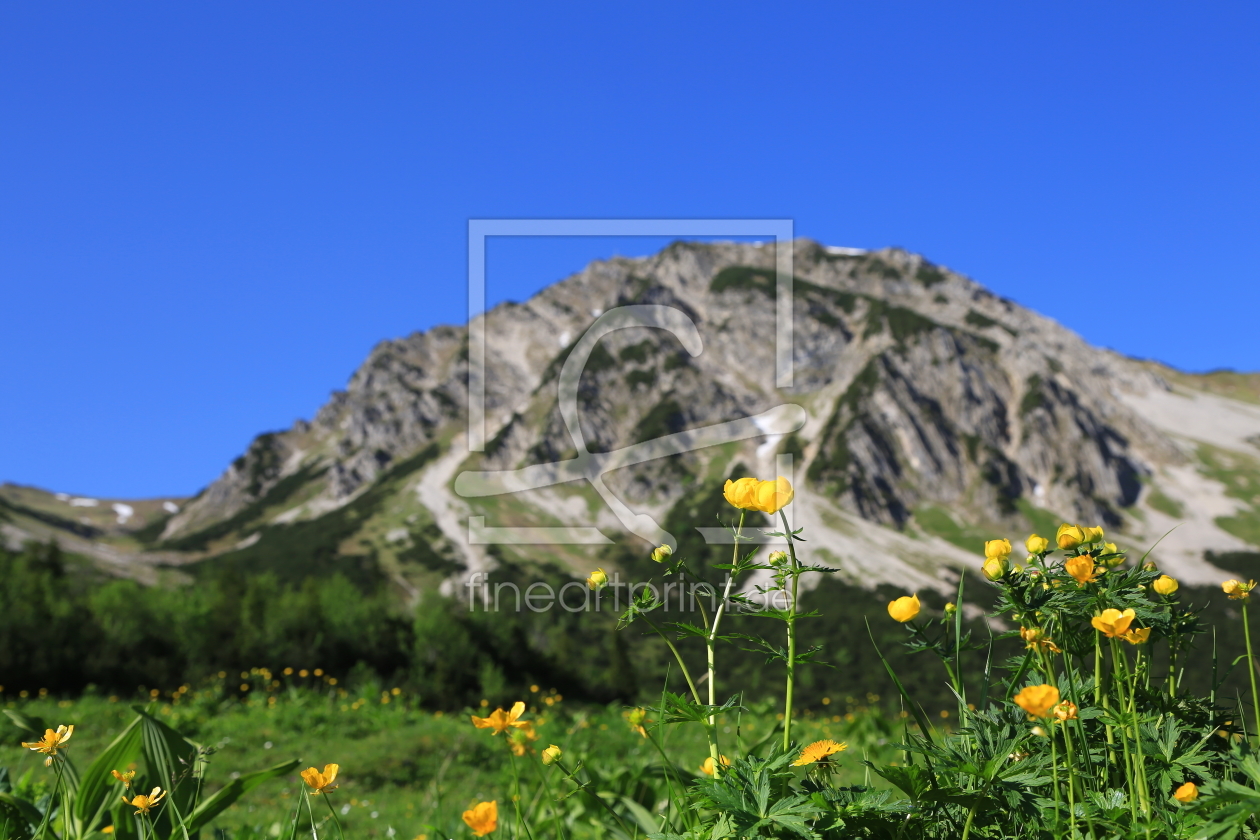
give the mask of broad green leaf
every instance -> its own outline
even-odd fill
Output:
[[[221,789],[198,805],[187,817],[187,826],[190,833],[194,833],[204,827],[209,821],[236,802],[243,795],[264,782],[291,773],[301,764],[298,758],[270,768],[243,775],[231,781]]]
[[[123,771],[140,756],[141,748],[141,737],[140,724],[141,718],[137,717],[129,724],[86,770],[82,778],[72,812],[79,825],[75,836],[81,837],[95,829],[103,816],[115,802],[117,783],[110,770]]]

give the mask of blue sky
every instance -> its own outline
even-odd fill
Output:
[[[1260,7],[1252,3],[1134,3],[625,4],[63,3],[0,6],[0,288],[5,316],[0,334],[0,479],[113,498],[192,493],[213,479],[256,433],[311,416],[381,339],[464,319],[465,233],[469,217],[792,217],[798,234],[846,247],[902,246],[945,264],[1111,348],[1190,369],[1260,369],[1260,269],[1254,252],[1260,227]],[[657,243],[566,240],[547,243],[504,241],[491,250],[490,297],[520,299],[602,255],[647,253]]]

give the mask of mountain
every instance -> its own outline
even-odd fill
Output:
[[[599,261],[521,303],[503,303],[485,314],[485,451],[468,452],[469,329],[447,326],[380,343],[348,383],[308,422],[262,436],[195,498],[123,502],[133,514],[116,516],[112,499],[87,503],[9,484],[0,489],[0,528],[8,541],[52,537],[113,573],[149,580],[214,563],[297,576],[335,572],[388,581],[410,600],[506,561],[552,562],[583,578],[597,562],[625,568],[652,547],[626,530],[669,535],[689,551],[704,551],[698,528],[717,528],[722,481],[744,473],[770,478],[789,454],[797,490],[792,526],[804,526],[814,560],[834,565],[853,583],[947,590],[960,568],[975,568],[984,539],[1051,531],[1061,521],[1105,525],[1109,538],[1140,553],[1161,539],[1151,558],[1186,583],[1215,583],[1227,572],[1216,564],[1260,551],[1260,375],[1223,372],[1195,376],[1091,346],[1071,331],[942,266],[896,248],[866,253],[799,240],[793,244],[791,386],[776,387],[775,245],[676,243],[650,258]],[[607,539],[592,544],[536,545],[469,541],[485,527],[598,528]],[[605,489],[546,466],[580,455],[559,403],[560,383],[571,379],[584,446],[603,464]],[[582,335],[627,305],[685,324],[677,333],[644,326],[616,329],[592,344]],[[504,495],[468,496],[478,472],[507,470],[534,488]],[[635,460],[664,437],[678,446],[668,457]],[[590,352],[579,379],[565,359]]]

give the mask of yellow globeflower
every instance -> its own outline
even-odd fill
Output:
[[[987,541],[984,548],[986,559],[997,559],[1001,560],[1009,557],[1012,551],[1012,547],[1009,539],[1000,539]]]
[[[724,497],[730,504],[739,509],[752,510],[756,509],[756,490],[759,483],[758,479],[750,477],[744,477],[733,481],[727,480],[724,486]]]
[[[339,771],[339,765],[334,763],[326,764],[322,773],[314,767],[304,770],[300,774],[304,781],[313,789],[311,794],[316,795],[334,790],[338,787],[334,783]]]
[[[791,766],[801,766],[816,763],[825,765],[829,763],[831,756],[847,749],[847,743],[827,739],[814,742],[803,748],[801,754]]]
[[[462,816],[463,820],[472,830],[475,836],[482,837],[492,833],[497,827],[497,801],[478,802],[470,809],[463,812]]]
[[[712,756],[706,757],[699,769],[707,775],[713,776],[716,765]],[[729,767],[731,763],[728,757],[721,755],[720,758],[721,765],[724,767]]]
[[[1060,694],[1058,688],[1047,684],[1034,686],[1027,686],[1014,696],[1013,701],[1029,714],[1035,717],[1046,717],[1054,707],[1060,703]]]
[[[917,594],[904,596],[890,602],[888,606],[889,615],[898,622],[905,623],[913,619],[919,614],[921,607]]]
[[[1198,798],[1198,786],[1191,782],[1186,782],[1177,788],[1172,796],[1180,802],[1185,803],[1192,802]]]
[[[1256,586],[1256,581],[1251,580],[1247,583],[1242,583],[1236,580],[1231,580],[1223,583],[1222,588],[1225,593],[1232,600],[1248,600],[1252,589]]]
[[[1094,563],[1094,559],[1089,553],[1068,559],[1065,563],[1064,569],[1081,585],[1097,581],[1097,573]]]
[[[794,497],[794,489],[788,480],[780,475],[777,479],[770,481],[759,481],[755,489],[755,509],[770,514],[774,514],[791,502]]]
[[[1176,579],[1164,574],[1155,580],[1152,584],[1152,589],[1159,594],[1163,596],[1169,596],[1175,593],[1179,588],[1179,583]]]
[[[43,738],[36,742],[22,742],[22,746],[31,750],[39,752],[47,756],[45,766],[51,765],[59,749],[65,749],[64,744],[72,737],[74,726],[59,725],[57,730],[47,729]]]
[[[1121,637],[1129,631],[1130,625],[1136,616],[1132,607],[1123,611],[1112,608],[1108,608],[1099,615],[1092,618],[1091,623],[1097,630],[1110,638]]]
[[[1025,547],[1030,554],[1043,554],[1049,549],[1049,540],[1034,533],[1028,537],[1025,543]]]
[[[166,792],[159,787],[154,787],[149,795],[137,794],[129,802],[125,796],[121,798],[124,803],[136,808],[135,815],[143,814],[147,816],[151,808],[155,807],[159,801],[166,796]]]
[[[1083,541],[1087,543],[1093,543],[1102,541],[1104,536],[1104,529],[1100,526],[1082,528],[1085,534],[1085,538]]]
[[[654,549],[651,555],[652,558],[655,562],[660,563],[673,554],[673,550],[669,545],[663,544]]]
[[[518,701],[512,707],[510,711],[506,712],[500,707],[486,717],[471,716],[471,721],[476,728],[486,728],[493,729],[493,735],[497,735],[511,728],[527,728],[532,730],[532,722],[518,720],[526,708],[524,702]]]
[[[1065,523],[1060,525],[1056,533],[1056,543],[1060,549],[1070,550],[1087,541],[1085,530],[1078,525],[1069,525]]]
[[[598,568],[588,577],[587,582],[588,587],[592,590],[602,590],[607,584],[607,575],[602,568]]]
[[[544,765],[550,765],[562,757],[563,751],[558,746],[553,744],[546,749],[542,751],[541,757]]]
[[[987,579],[995,582],[1005,577],[1009,569],[1009,561],[1005,558],[987,558],[982,565],[982,574]]]

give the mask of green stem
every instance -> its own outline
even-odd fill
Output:
[[[325,792],[322,796],[328,807],[334,822],[338,830],[338,835],[340,840],[344,840],[344,835],[340,821],[335,809],[333,806],[327,793]]]
[[[54,758],[55,774],[56,780],[53,792],[49,799],[42,818],[41,823],[36,833],[35,837],[41,840],[45,837],[51,814],[61,790],[63,779],[63,770],[60,758]]]
[[[796,661],[796,627],[798,592],[798,585],[800,570],[794,547],[795,540],[792,534],[784,511],[780,509],[780,515],[788,545],[792,568],[791,572],[792,578],[791,597],[787,622],[788,644],[788,654],[786,676],[783,747],[785,752],[790,749]]]
[[[1141,768],[1135,768],[1135,758],[1130,749],[1127,725],[1121,725],[1121,731],[1123,752],[1125,764],[1125,772],[1129,777],[1127,787],[1129,791],[1128,799],[1132,818],[1136,823],[1137,817],[1137,806],[1141,798],[1141,786],[1135,777]],[[1114,684],[1117,690],[1119,704],[1123,711],[1127,705],[1125,694],[1126,671],[1121,665],[1121,656],[1118,639],[1113,636],[1110,641],[1115,675]],[[1136,791],[1137,796],[1133,795]]]
[[[632,837],[637,836],[637,832],[632,832],[619,815],[598,794],[590,790],[588,784],[579,782],[567,768],[557,760],[556,764],[577,787],[601,805],[617,822],[628,837]]]
[[[705,640],[706,646],[708,685],[708,705],[716,707],[716,694],[715,647],[717,634],[730,594],[736,569],[732,568],[729,572],[723,596],[716,610],[710,631]],[[721,774],[720,753],[716,738],[709,738],[709,747],[714,769],[713,778],[718,779]],[[746,512],[741,508],[739,523],[736,530],[731,567],[737,566],[739,557],[739,543]],[[710,714],[708,721],[710,729],[716,734],[716,715]]]
[[[1054,799],[1054,820],[1057,836],[1061,806],[1061,795],[1057,759],[1057,740],[1054,735],[1052,718],[1045,718],[1045,722],[1050,728],[1047,734],[1051,741],[1052,763],[1052,779]]]
[[[548,798],[549,806],[552,812],[553,819],[553,823],[555,827],[557,840],[563,840],[564,836],[563,827],[557,803],[547,778],[546,772],[541,761],[537,761],[534,765],[538,771]]]
[[[700,693],[687,667],[673,641],[650,619],[646,613],[640,613],[649,626],[663,639],[675,657],[683,673],[694,700],[698,705],[703,703]]]
[[[1069,728],[1069,721],[1065,720],[1062,725],[1067,756],[1068,778],[1068,790],[1069,812],[1070,832],[1074,835],[1076,831],[1075,818],[1075,790],[1076,780],[1074,751]],[[1053,723],[1052,725],[1052,738],[1053,736]]]
[[[532,834],[521,810],[521,805],[520,782],[518,769],[515,762],[515,756],[509,751],[509,758],[513,775],[514,786],[513,801],[516,817],[516,833],[518,837],[522,827],[528,837],[533,840]]]
[[[1248,661],[1248,669],[1253,702],[1253,710],[1255,715],[1256,725],[1255,731],[1260,738],[1260,695],[1257,691],[1256,670],[1256,664],[1253,656],[1248,614],[1248,599],[1244,598],[1242,605],[1242,613]]]

